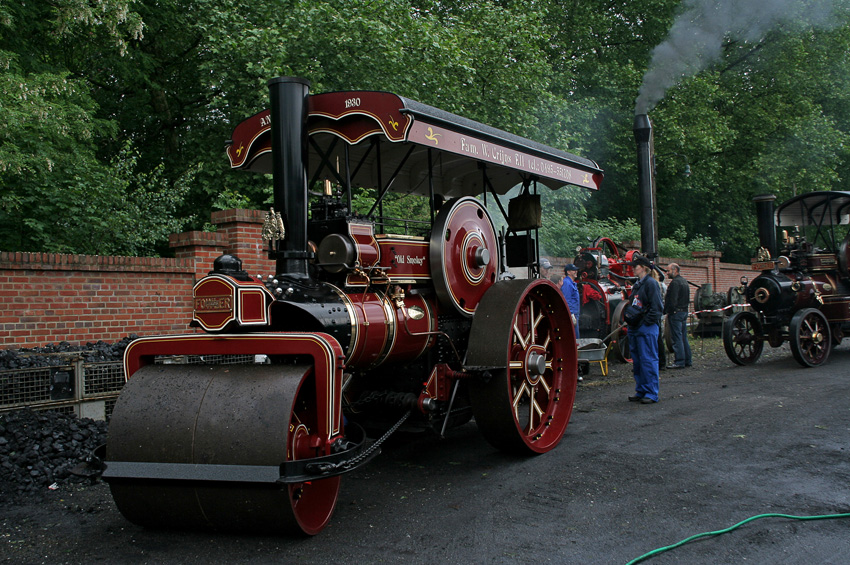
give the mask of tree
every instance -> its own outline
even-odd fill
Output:
[[[182,225],[169,212],[182,193],[161,181],[161,172],[139,173],[135,166],[136,158],[133,150],[123,146],[108,162],[98,157],[96,144],[117,134],[114,122],[98,116],[99,108],[87,80],[68,71],[62,60],[69,38],[85,33],[101,49],[119,51],[126,49],[128,39],[139,36],[140,23],[124,1],[103,2],[96,14],[87,2],[66,2],[52,11],[47,4],[3,4],[0,13],[0,64],[8,70],[0,78],[0,248],[16,250],[103,253],[151,253],[168,234]],[[43,33],[33,34],[32,26],[43,26]]]
[[[235,124],[267,106],[267,79],[285,74],[310,79],[313,93],[357,89],[387,90],[598,161],[607,174],[601,190],[580,203],[587,223],[612,230],[631,225],[639,211],[633,120],[636,99],[656,48],[697,2],[682,4],[677,0],[570,0],[499,0],[484,3],[465,0],[297,0],[222,3],[209,0],[67,0],[26,4],[0,0],[0,61],[8,71],[0,79],[0,215],[0,248],[76,250],[76,242],[66,238],[60,245],[48,223],[59,217],[68,225],[84,213],[88,224],[106,225],[123,199],[93,195],[105,191],[158,197],[173,204],[162,225],[202,227],[211,210],[231,206],[267,207],[272,183],[262,175],[232,174],[222,151]],[[750,198],[758,192],[775,192],[781,200],[797,191],[846,188],[850,164],[847,155],[850,36],[847,11],[832,11],[830,20],[820,17],[815,1],[796,19],[771,11],[771,30],[757,35],[743,34],[732,24],[716,46],[716,57],[691,77],[681,76],[650,113],[655,129],[660,239],[709,237],[728,260],[747,260],[756,238]],[[551,203],[559,222],[578,221],[570,199],[557,193]],[[97,207],[77,207],[73,198],[86,198]],[[117,169],[127,155],[132,156],[132,168]],[[691,166],[689,178],[678,174],[685,163]]]

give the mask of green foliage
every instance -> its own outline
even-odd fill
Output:
[[[169,226],[203,227],[211,210],[235,206],[268,207],[271,180],[261,175],[231,173],[222,149],[236,123],[267,107],[267,80],[280,74],[309,78],[314,93],[354,89],[387,90],[597,160],[607,174],[601,190],[591,194],[565,189],[546,197],[541,240],[547,252],[569,255],[589,238],[640,239],[635,145],[632,130],[635,101],[654,48],[664,41],[681,7],[679,0],[574,0],[568,3],[552,0],[470,2],[463,0],[305,0],[215,2],[211,0],[63,0],[59,2],[0,2],[0,249],[140,253],[163,248]],[[718,248],[729,261],[747,261],[757,242],[752,196],[771,191],[781,201],[804,190],[850,190],[850,15],[842,2],[838,11],[823,19],[812,9],[752,40],[727,35],[717,59],[702,71],[675,84],[650,114],[655,127],[660,253],[676,255],[706,247]],[[429,217],[424,203],[393,194],[385,203],[385,215]],[[355,196],[355,210],[367,213],[375,197],[368,189]],[[680,174],[686,163],[693,174]]]
[[[658,244],[658,251],[660,256],[665,257],[690,259],[692,252],[705,251],[715,251],[715,246],[711,239],[705,236],[699,235],[689,239],[684,227],[680,227],[676,229],[671,237],[660,238]]]
[[[379,230],[388,233],[427,236],[430,232],[430,208],[427,198],[411,194],[403,194],[389,193],[385,196],[382,207],[375,208],[376,196],[376,191],[369,189],[362,188],[356,190],[352,198],[352,211],[356,214],[366,217],[371,211],[373,216],[381,213],[386,222],[386,226],[379,226]]]
[[[163,180],[162,167],[149,173],[137,171],[138,155],[128,149],[120,153],[107,167],[92,159],[63,160],[52,164],[53,168],[64,174],[54,177],[49,186],[29,181],[30,190],[17,192],[15,199],[4,200],[0,215],[0,248],[33,251],[117,255],[155,255],[164,240],[184,227],[185,220],[173,217],[172,211],[185,195],[192,180],[190,174],[173,183]]]
[[[97,154],[98,144],[117,135],[116,122],[99,116],[100,109],[88,80],[72,73],[63,63],[77,48],[124,52],[130,39],[140,38],[141,22],[128,8],[128,1],[101,2],[96,13],[88,2],[68,1],[51,11],[45,3],[4,4],[0,13],[0,65],[6,70],[0,77],[0,249],[105,254],[151,254],[166,241],[169,233],[182,228],[185,221],[174,217],[173,210],[184,198],[190,178],[185,175],[171,182],[164,181],[164,166],[145,171],[138,170],[138,155],[127,142],[106,160]],[[40,27],[42,33],[34,33],[32,26]]]

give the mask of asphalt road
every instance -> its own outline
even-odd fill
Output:
[[[597,365],[580,387],[572,419],[561,445],[546,455],[520,460],[499,454],[482,439],[473,423],[453,431],[448,439],[426,438],[394,444],[369,465],[344,477],[338,507],[330,525],[316,537],[301,539],[151,531],[130,524],[117,512],[105,485],[46,493],[44,500],[0,504],[0,560],[11,563],[539,563],[624,564],[644,554],[700,533],[720,530],[765,512],[817,517],[850,511],[850,346],[838,347],[823,367],[804,370],[795,363],[787,347],[768,351],[764,359],[751,367],[737,367],[727,360],[717,339],[694,343],[695,368],[662,373],[661,402],[652,406],[626,401],[633,389],[628,365],[612,365],[609,377],[602,377]],[[850,563],[850,518],[803,521],[763,517],[722,535],[704,538],[649,558],[645,563]]]

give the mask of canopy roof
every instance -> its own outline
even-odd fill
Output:
[[[777,226],[822,226],[850,224],[850,192],[840,191],[819,191],[799,195],[784,202],[776,209],[776,216]]]
[[[348,174],[352,185],[379,188],[405,193],[429,194],[429,183],[433,183],[434,192],[450,197],[480,195],[490,186],[492,191],[502,195],[518,184],[534,180],[555,190],[568,184],[598,190],[604,174],[595,162],[387,92],[351,91],[311,95],[309,100],[308,131],[310,137],[307,174],[311,182],[328,179],[343,185]],[[272,171],[270,124],[269,111],[264,111],[240,123],[235,129],[227,149],[232,168],[267,173]]]

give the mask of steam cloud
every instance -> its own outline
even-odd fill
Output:
[[[822,26],[828,25],[835,8],[843,0],[685,0],[683,4],[684,10],[673,23],[667,39],[653,50],[652,57],[636,102],[636,114],[647,113],[663,98],[667,90],[682,80],[698,73],[720,58],[724,38],[754,42],[759,41],[768,31],[783,23],[805,23]]]

